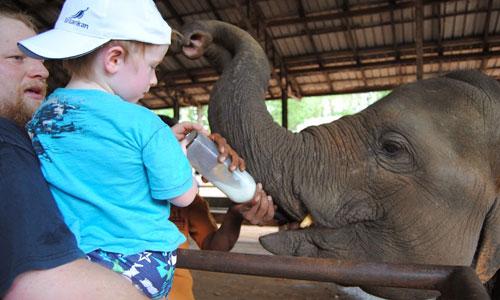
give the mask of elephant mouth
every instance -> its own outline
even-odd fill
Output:
[[[311,214],[306,214],[302,220],[300,221],[293,220],[289,219],[284,219],[279,217],[275,218],[279,226],[280,230],[297,230],[306,229],[312,227],[314,227],[315,224],[313,218]]]
[[[288,230],[303,229],[308,228],[314,225],[314,221],[311,213],[306,211],[302,218],[303,219],[298,219],[289,215],[285,211],[280,208],[275,212],[274,219],[276,223],[280,226],[280,230]]]

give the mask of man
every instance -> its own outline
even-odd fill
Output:
[[[17,41],[35,35],[34,26],[28,17],[9,9],[3,0],[0,10],[0,196],[0,298],[7,300],[14,299],[145,299],[132,285],[118,275],[86,260],[82,252],[78,249],[74,238],[67,228],[62,219],[40,171],[39,164],[28,137],[23,128],[25,123],[31,116],[45,96],[48,72],[41,62],[27,57],[17,48]]]

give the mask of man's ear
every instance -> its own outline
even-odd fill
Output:
[[[122,65],[124,64],[125,58],[126,53],[123,47],[118,45],[117,45],[106,48],[103,58],[104,58],[104,67],[106,72],[110,74],[115,74]]]

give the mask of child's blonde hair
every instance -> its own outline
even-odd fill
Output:
[[[93,63],[96,57],[100,50],[105,48],[109,46],[120,46],[124,49],[125,61],[131,55],[139,54],[144,55],[146,47],[150,44],[136,41],[113,40],[104,44],[93,51],[89,53],[79,57],[70,59],[63,60],[63,67],[69,72],[70,76],[74,76],[73,75],[86,78],[91,77],[93,73]]]

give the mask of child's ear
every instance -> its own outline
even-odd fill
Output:
[[[112,46],[108,48],[105,50],[104,59],[104,63],[105,71],[108,73],[113,74],[117,72],[118,70],[123,64],[125,60],[125,51],[122,46],[116,45],[117,46]]]

